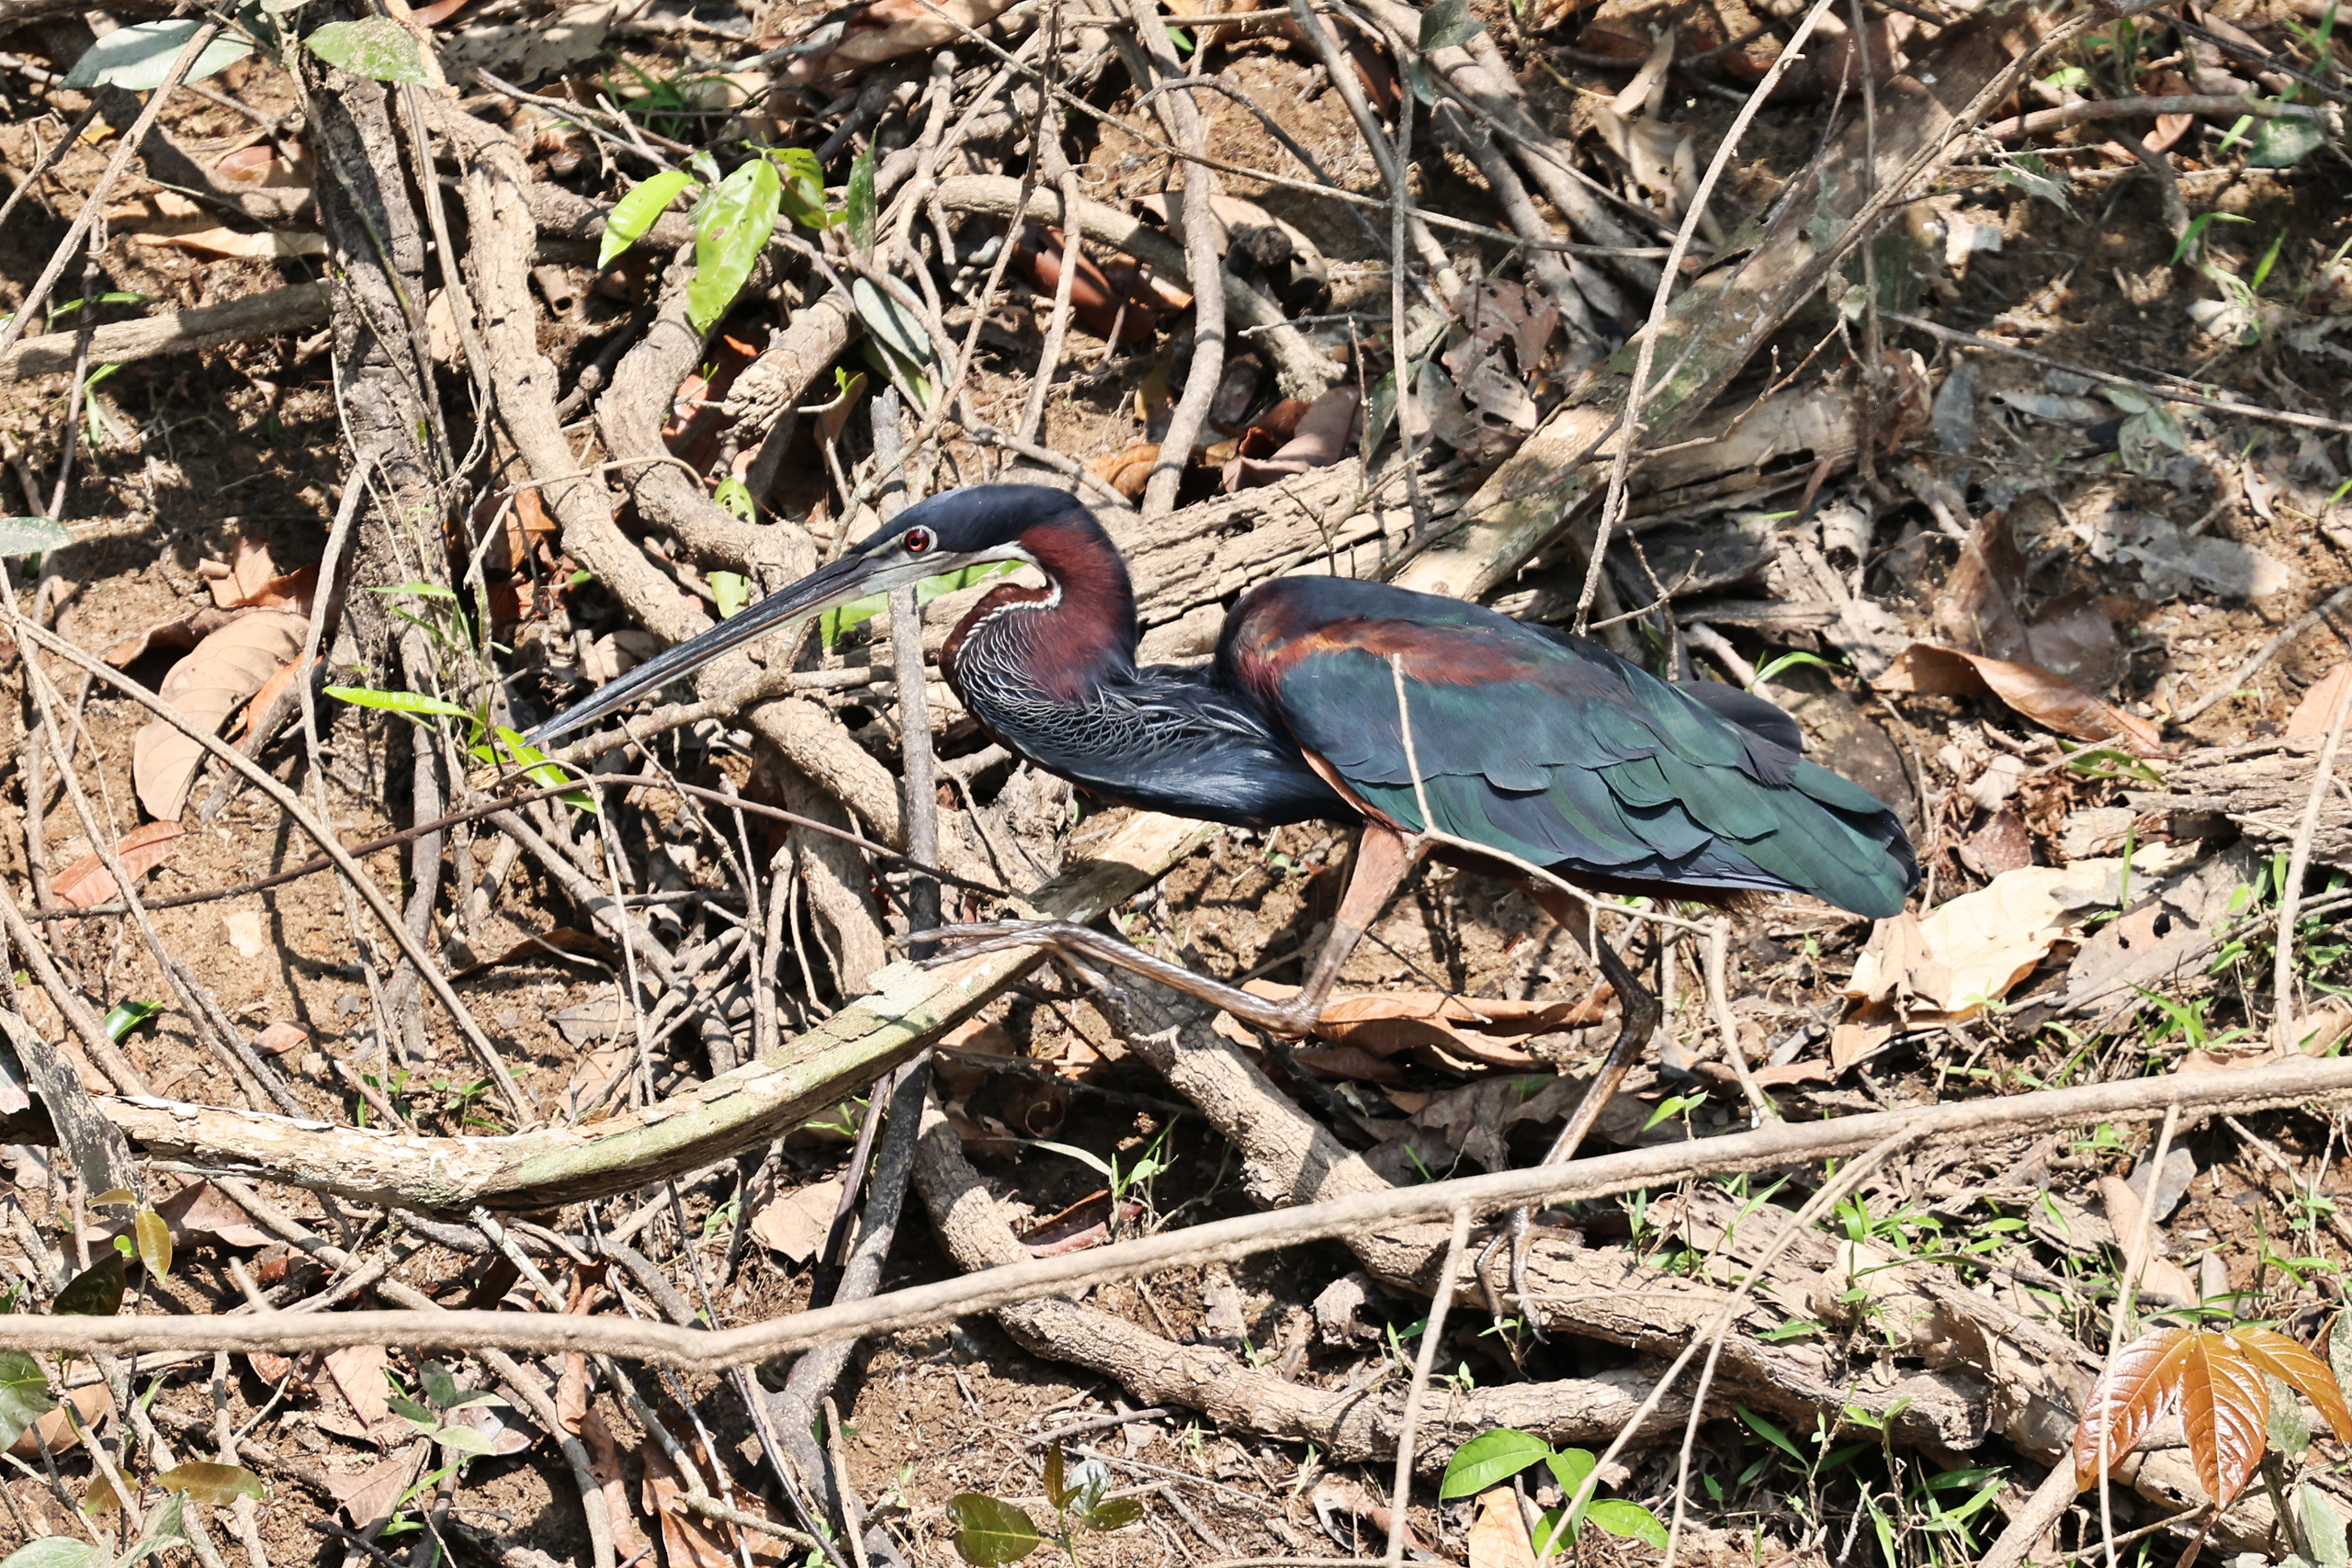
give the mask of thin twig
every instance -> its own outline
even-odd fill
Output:
[[[1611,463],[1608,485],[1577,607],[1575,628],[1580,635],[1588,629],[1591,606],[1600,589],[1611,530],[1624,517],[1632,457],[1645,433],[1639,420],[1650,390],[1649,380],[1681,265],[1720,180],[1747,129],[1786,72],[1801,58],[1804,46],[1836,0],[1815,0],[1789,41],[1747,99],[1724,135],[1690,201],[1689,209],[1669,249],[1640,341],[1627,400],[1619,422],[1619,446]]]
[[[1391,1505],[1390,1532],[1385,1561],[1391,1568],[1401,1568],[1409,1532],[1408,1518],[1414,1456],[1421,1408],[1442,1339],[1444,1323],[1454,1296],[1472,1216],[1466,1208],[1453,1213],[1452,1233],[1420,1339],[1413,1376],[1399,1425]]]
[[[2319,754],[2303,816],[2290,852],[2288,866],[2282,881],[2275,943],[2273,983],[2273,1041],[2279,1049],[2291,1052],[2299,1047],[2292,1032],[2295,1020],[2293,961],[2295,928],[2304,879],[2335,761],[2352,711],[2352,680],[2346,680],[2337,695],[2324,741]]]

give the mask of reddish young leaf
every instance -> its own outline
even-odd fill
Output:
[[[2134,1449],[2159,1416],[2177,1408],[2199,1479],[2216,1506],[2226,1506],[2249,1482],[2266,1449],[2268,1398],[2262,1371],[2239,1337],[2212,1331],[2171,1328],[2157,1330],[2120,1348],[2108,1375],[2094,1385],[2075,1442],[2077,1486],[2087,1488],[2098,1480],[2102,1430],[2109,1470]]]
[[[2347,1407],[2345,1394],[2328,1364],[2302,1344],[2273,1329],[2233,1329],[2229,1336],[2238,1343],[2247,1359],[2261,1370],[2276,1376],[2305,1397],[2320,1412],[2340,1441],[2352,1446],[2352,1407]]]

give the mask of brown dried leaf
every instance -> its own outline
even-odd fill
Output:
[[[803,55],[778,75],[779,82],[797,86],[846,75],[910,54],[922,53],[956,40],[967,30],[983,28],[1008,8],[1012,0],[948,0],[935,6],[924,0],[875,0],[849,20],[836,44]]]
[[[1535,1559],[1532,1543],[1514,1490],[1507,1485],[1483,1493],[1476,1499],[1476,1511],[1467,1535],[1467,1558],[1469,1568],[1534,1568]]]
[[[2050,671],[1926,643],[1913,643],[1872,684],[1886,692],[1968,696],[1992,694],[2018,713],[2046,728],[2079,739],[2110,741],[2139,756],[2161,756],[2162,743],[2153,725],[2098,700]]]
[[[422,1439],[361,1471],[348,1475],[328,1474],[323,1478],[354,1526],[363,1530],[388,1518],[393,1507],[416,1473],[428,1446]]]
[[[256,1226],[240,1207],[206,1182],[192,1182],[157,1205],[157,1211],[168,1224],[175,1245],[184,1247],[208,1241],[236,1247],[259,1247],[268,1246],[275,1238]],[[285,1375],[282,1368],[276,1376]]]
[[[302,568],[292,573],[279,573],[266,544],[247,538],[239,538],[232,563],[206,560],[198,563],[198,573],[207,580],[217,607],[227,609],[253,607],[288,609],[307,615],[318,572],[315,566]]]
[[[256,1050],[274,1055],[308,1045],[311,1040],[310,1031],[301,1024],[279,1020],[271,1023],[254,1037],[253,1043]]]
[[[1118,452],[1097,458],[1089,464],[1090,469],[1131,501],[1140,501],[1148,485],[1150,473],[1159,457],[1159,443],[1137,440]]]
[[[843,1182],[834,1178],[777,1193],[756,1212],[751,1222],[752,1234],[761,1243],[796,1265],[806,1262],[825,1241],[841,1200]]]
[[[116,842],[115,852],[133,882],[166,861],[184,830],[176,820],[152,822],[131,830]],[[51,890],[56,899],[68,908],[77,908],[114,898],[119,891],[113,876],[95,852],[75,862],[53,881]]]
[[[2335,707],[2346,684],[2352,684],[2352,660],[2337,666],[2310,688],[2288,720],[2284,732],[2286,738],[2293,739],[2325,735],[2331,726]]]
[[[18,1437],[7,1451],[11,1457],[31,1463],[40,1462],[42,1442],[52,1454],[67,1450],[81,1442],[63,1404],[40,1416]],[[83,1430],[87,1430],[100,1419],[110,1404],[107,1388],[102,1383],[86,1385],[68,1391],[66,1396]]]
[[[388,1362],[387,1348],[381,1345],[352,1345],[325,1354],[325,1369],[363,1425],[370,1429],[391,1417],[385,1372]]]
[[[587,1451],[591,1476],[603,1495],[613,1534],[616,1556],[621,1562],[639,1562],[650,1552],[650,1546],[629,1503],[626,1470],[622,1456],[601,1413],[590,1406],[582,1416],[580,1437]]]
[[[239,618],[238,613],[205,607],[155,625],[114,644],[103,657],[107,663],[119,669],[126,669],[152,652],[168,649],[190,649],[215,631]]]
[[[1937,634],[1953,648],[2002,660],[2022,661],[2031,658],[2025,625],[2018,605],[2028,564],[2015,544],[2006,513],[1988,513],[1976,524],[1934,606],[1932,623]]]
[[[1984,888],[1948,901],[1923,917],[1909,912],[1878,923],[1846,987],[1846,995],[1873,1001],[1894,998],[1907,1005],[1916,1022],[1924,1010],[1955,1021],[1974,1015],[1986,1002],[1997,1000],[2032,972],[2056,943],[2073,936],[2078,911],[2113,907],[2120,883],[2122,863],[2115,859],[2075,863],[2066,867],[2029,866],[2005,873]]]
[[[280,610],[251,611],[209,635],[165,678],[160,694],[197,725],[217,730],[234,710],[300,654],[309,624],[305,616]],[[141,803],[157,820],[175,820],[184,807],[204,750],[198,743],[159,718],[145,724],[135,738],[132,751],[133,781]]]
[[[2237,1334],[2169,1327],[2148,1334],[2120,1349],[2109,1371],[2094,1384],[2074,1442],[2077,1489],[2098,1483],[2103,1435],[2109,1467],[2132,1451],[2160,1416],[2172,1409],[2179,1410],[2193,1463],[2211,1502],[2223,1507],[2241,1492],[2256,1469],[2266,1446],[2268,1397],[2261,1365],[2250,1358]]]

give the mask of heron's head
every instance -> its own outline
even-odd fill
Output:
[[[533,732],[530,739],[543,745],[614,711],[635,698],[684,677],[722,654],[766,633],[864,598],[982,564],[1010,561],[1037,563],[1023,536],[1042,526],[1083,530],[1110,548],[1098,523],[1070,493],[1046,486],[987,485],[953,490],[907,508],[884,528],[848,547],[839,558],[696,637],[637,667]]]

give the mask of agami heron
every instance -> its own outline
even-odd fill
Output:
[[[1274,1003],[1153,957],[1083,926],[1054,921],[946,929],[965,951],[1041,942],[1139,972],[1283,1036],[1307,1033],[1358,942],[1418,862],[1430,855],[1516,882],[1571,933],[1581,933],[1571,899],[1490,850],[1596,892],[1728,904],[1747,893],[1804,892],[1865,918],[1899,913],[1919,874],[1896,817],[1864,789],[1801,757],[1797,726],[1775,706],[1719,682],[1668,684],[1589,640],[1524,624],[1476,604],[1347,578],[1290,576],[1253,589],[1227,615],[1213,660],[1202,667],[1138,666],[1136,605],[1125,561],[1097,520],[1068,492],[1037,486],[993,485],[958,489],[921,502],[817,572],[633,671],[533,733],[541,743],[577,728],[763,633],[861,597],[985,562],[1025,561],[1044,573],[1045,589],[1003,584],[987,594],[946,639],[941,665],[951,688],[985,731],[1010,750],[1102,800],[1257,829],[1318,818],[1362,823],[1352,871],[1329,934],[1295,997]],[[1592,953],[1621,1000],[1622,1028],[1601,1071],[1546,1158],[1569,1158],[1659,1021],[1658,1002],[1604,942]]]

